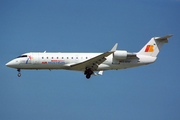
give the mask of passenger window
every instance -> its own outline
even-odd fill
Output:
[[[44,59],[44,57],[41,58]]]
[[[88,59],[88,57],[85,58]]]
[[[68,57],[67,58],[68,60]]]
[[[52,58],[53,60],[53,57]]]
[[[75,58],[78,59],[78,57]]]
[[[72,58],[73,60],[73,57]]]
[[[57,59],[59,59],[58,56]]]
[[[64,57],[61,58],[64,59]]]
[[[48,60],[48,57],[47,58]]]

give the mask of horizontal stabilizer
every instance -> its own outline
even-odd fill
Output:
[[[174,35],[166,35],[168,36],[160,37],[155,37],[155,40],[166,40],[165,43],[168,43],[168,38]]]

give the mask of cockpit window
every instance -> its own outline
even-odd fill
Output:
[[[22,56],[18,56],[17,58],[26,57],[28,56],[26,55],[20,55]]]

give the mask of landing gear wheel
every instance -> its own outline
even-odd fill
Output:
[[[18,72],[20,72],[20,69],[17,69]]]
[[[21,75],[21,73],[18,73],[18,77],[22,76]]]
[[[17,69],[18,73],[18,77],[20,77],[21,76],[20,69]]]
[[[88,79],[92,76],[88,74],[86,76],[87,80]]]
[[[85,72],[83,73],[85,74],[87,79],[89,79],[93,73],[93,72],[90,68],[86,68]]]

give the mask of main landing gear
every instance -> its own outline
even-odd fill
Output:
[[[21,76],[20,69],[17,69],[18,73],[18,77],[20,77]]]
[[[89,79],[93,73],[93,72],[90,68],[86,68],[85,72],[83,73],[85,74],[87,79]]]

